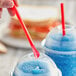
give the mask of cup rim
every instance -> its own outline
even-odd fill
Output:
[[[63,52],[65,51],[59,51],[50,49],[45,46],[46,39],[42,40],[41,44],[44,50],[46,51],[46,50],[51,52],[52,53],[56,54],[69,55],[73,55],[74,54],[75,56],[76,52],[76,51],[71,51],[67,52],[69,51]]]
[[[58,72],[58,76],[62,76],[62,71],[61,73],[60,69],[56,68]],[[13,76],[13,70],[10,74],[10,76]]]
[[[58,74],[58,76],[62,76],[62,71],[61,73],[60,69],[57,68]],[[13,70],[10,74],[10,76],[13,76]]]

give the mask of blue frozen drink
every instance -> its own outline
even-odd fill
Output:
[[[56,66],[54,62],[45,55],[41,54],[42,56],[41,55],[39,59],[35,59],[33,55],[34,54],[29,54],[29,55],[24,57],[17,65],[14,71],[12,76],[62,76],[60,71]],[[28,59],[28,60],[27,61],[27,59]]]
[[[46,54],[54,60],[58,67],[62,72],[62,75],[65,76],[76,76],[76,32],[74,28],[75,27],[72,27],[68,25],[66,25],[66,34],[63,38],[61,27],[59,26],[54,29],[48,34],[46,38],[43,42],[42,44],[43,44],[45,51]]]

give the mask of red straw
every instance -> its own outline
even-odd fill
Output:
[[[17,9],[15,5],[13,8],[15,11],[16,15],[20,22],[23,30],[24,30],[24,32],[30,44],[34,54],[35,58],[38,58],[40,55],[40,53],[39,53],[34,45],[30,35],[22,19],[20,16],[20,14],[19,14]]]
[[[61,3],[61,12],[62,24],[62,31],[64,37],[66,35],[65,26],[64,14],[64,5],[65,4]]]

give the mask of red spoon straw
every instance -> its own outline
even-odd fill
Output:
[[[30,35],[22,19],[20,16],[20,14],[19,14],[17,9],[15,5],[13,8],[19,21],[20,21],[22,28],[23,29],[26,36],[30,44],[34,54],[35,58],[38,58],[40,55],[40,53],[39,53],[34,45]]]
[[[64,5],[65,4],[61,3],[61,12],[62,24],[62,31],[64,37],[66,35],[65,26],[64,14]]]

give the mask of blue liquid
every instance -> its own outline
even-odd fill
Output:
[[[62,34],[56,34],[58,35],[54,34],[56,35],[50,35],[49,38],[51,38],[50,43],[48,40],[49,44],[52,44],[49,46],[45,44],[45,47],[50,50],[48,52],[47,49],[45,53],[54,60],[58,67],[62,72],[62,75],[65,76],[76,76],[76,53],[74,54],[69,55],[63,54],[65,55],[62,54],[52,53],[51,50],[56,51],[57,51],[61,52],[59,51],[64,52],[69,52],[76,51],[76,41],[75,37],[71,34],[67,34],[66,36],[62,37]]]
[[[23,62],[17,65],[17,68],[16,66],[17,69],[16,68],[13,74],[13,76],[49,76],[50,72],[50,70],[48,66],[47,68],[47,63],[40,61],[38,61],[34,60],[36,61]],[[18,69],[18,71],[16,70]],[[15,71],[16,71],[16,72],[15,73]]]
[[[54,60],[57,66],[62,72],[62,76],[76,76],[76,54],[74,55],[64,55],[56,54],[46,51],[46,54]]]

